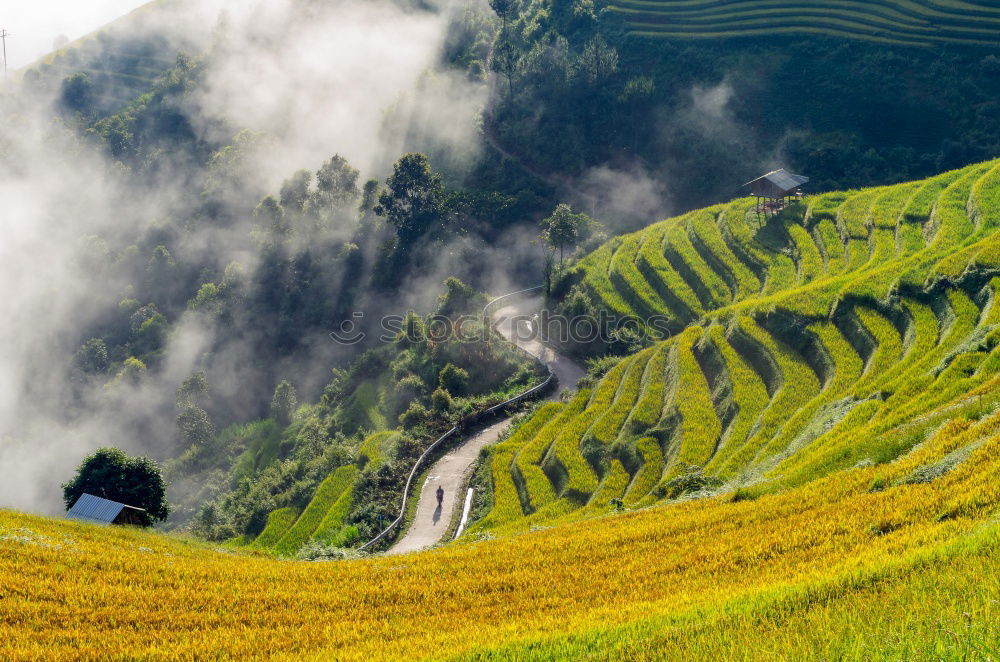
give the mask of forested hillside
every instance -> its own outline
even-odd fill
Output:
[[[178,52],[197,51],[213,27],[215,17],[210,9],[189,0],[157,0],[148,3],[99,30],[66,44],[22,72],[25,82],[37,88],[44,88],[58,95],[59,102],[68,109],[84,113],[97,112],[104,114],[117,112],[153,87],[157,79],[174,66]]]
[[[42,485],[45,461],[68,473],[70,463],[97,446],[111,444],[146,452],[164,464],[174,513],[167,526],[182,526],[214,539],[255,539],[273,511],[304,510],[325,481],[346,466],[355,467],[362,497],[344,514],[356,537],[369,535],[396,503],[409,463],[441,428],[538,380],[539,368],[508,346],[428,340],[424,317],[478,314],[501,266],[542,272],[530,249],[519,260],[489,255],[515,243],[509,196],[468,188],[414,147],[436,155],[465,141],[464,129],[438,134],[432,109],[469,90],[437,50],[452,20],[433,11],[388,5],[350,10],[313,3],[228,13],[216,8],[199,32],[182,31],[191,20],[182,3],[156,2],[33,66],[1,96],[6,119],[0,157],[12,176],[6,187],[17,222],[5,253],[9,290],[28,284],[5,304],[20,320],[47,311],[46,333],[34,337],[26,325],[8,330],[8,345],[26,348],[11,357],[0,458],[26,478],[4,485],[4,499],[50,509],[57,500],[59,478]],[[259,16],[268,17],[267,34],[326,40],[333,30],[355,35],[354,25],[387,24],[410,42],[411,51],[380,55],[381,42],[374,36],[360,46],[371,58],[342,62],[339,76],[375,75],[365,98],[343,98],[341,84],[325,71],[307,71],[296,85],[302,121],[292,121],[278,93],[275,114],[262,117],[254,79],[244,74],[247,44],[262,37]],[[305,66],[295,43],[274,39],[257,59]],[[456,89],[441,100],[418,89],[428,70]],[[324,120],[328,112],[371,118],[364,129]],[[34,262],[61,265],[36,281],[17,280]],[[364,439],[380,431],[397,431],[386,444],[362,450]],[[53,449],[79,443],[72,455]],[[339,153],[351,152],[366,172]],[[471,18],[486,21],[484,8]]]
[[[773,3],[769,2],[608,2],[555,4],[536,2],[493,2],[503,17],[489,64],[496,73],[486,139],[550,182],[569,191],[578,205],[619,229],[632,229],[655,218],[736,197],[740,184],[779,165],[809,175],[813,192],[908,181],[997,156],[1000,144],[996,105],[1000,66],[995,49],[997,9],[988,3],[884,2]],[[489,182],[502,180],[507,171],[493,163],[483,175]]]

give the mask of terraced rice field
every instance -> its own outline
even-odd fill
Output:
[[[526,433],[513,436],[495,460],[492,473],[515,486],[496,496],[503,518],[488,518],[468,532],[510,533],[610,511],[614,508],[737,490],[744,495],[759,495],[805,484],[839,470],[891,461],[909,452],[954,416],[983,416],[1000,403],[1000,275],[993,257],[1000,238],[1000,161],[992,161],[923,181],[898,186],[815,197],[768,220],[757,219],[749,199],[682,216],[615,240],[580,262],[580,283],[612,312],[625,310],[639,318],[653,308],[674,319],[697,317],[680,333],[618,363],[591,390],[581,392],[558,416],[558,436]],[[530,509],[503,495],[540,492],[563,507],[546,510]],[[674,296],[639,300],[637,293],[675,291]],[[617,293],[613,306],[605,304],[608,291]],[[632,250],[634,246],[656,246],[656,252]],[[630,268],[643,262],[656,268]]]
[[[249,549],[266,551],[279,556],[292,557],[305,545],[311,541],[336,546],[349,546],[358,540],[357,528],[346,524],[345,519],[351,507],[355,481],[360,470],[354,463],[337,468],[321,483],[304,509],[282,508],[270,513],[265,528],[248,545]],[[364,465],[376,467],[385,461],[389,446],[394,443],[398,434],[394,431],[380,431],[372,434],[364,440],[359,450]],[[238,538],[231,541],[232,546],[240,546],[244,541]]]
[[[787,0],[614,0],[610,9],[626,21],[633,34],[645,37],[676,39],[712,39],[736,37],[755,38],[788,35],[821,35],[850,38],[889,44],[928,47],[944,44],[995,46],[1000,40],[1000,7],[992,2],[936,0],[825,0],[817,2],[798,2]]]

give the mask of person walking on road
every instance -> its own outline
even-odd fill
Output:
[[[443,487],[439,485],[436,492],[438,506],[441,507],[443,503],[444,493]]]

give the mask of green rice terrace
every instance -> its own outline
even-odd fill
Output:
[[[991,161],[909,184],[807,197],[772,217],[758,218],[751,198],[696,211],[612,240],[579,262],[574,277],[595,304],[621,316],[664,315],[677,331],[672,336],[624,358],[566,402],[544,405],[493,452],[491,468],[496,505],[468,534],[521,531],[672,499],[728,493],[745,500],[800,485],[842,469],[887,463],[911,451],[953,418],[976,420],[1000,402],[1000,305],[1000,161]],[[973,450],[973,442],[934,465],[917,468],[906,480],[923,483],[947,472]]]
[[[358,528],[345,522],[351,507],[356,480],[360,471],[354,464],[339,467],[321,483],[304,509],[292,507],[280,508],[269,513],[266,527],[249,544],[250,549],[265,550],[284,556],[294,556],[299,549],[310,541],[317,541],[325,545],[348,546],[358,541]],[[383,431],[367,436],[358,452],[365,458],[365,466],[372,469],[382,466],[390,446],[398,435],[395,431]],[[238,545],[249,542],[238,538],[231,542]]]
[[[904,45],[927,47],[947,43],[974,45],[996,45],[1000,40],[1000,7],[991,2],[965,2],[961,0],[839,0],[816,2],[794,2],[783,0],[615,0],[610,9],[625,20],[633,34],[649,37],[679,39],[710,39],[732,37],[763,37],[789,34],[806,35],[825,35]]]

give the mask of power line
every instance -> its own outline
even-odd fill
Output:
[[[6,42],[6,38],[12,34],[5,29],[0,29],[0,41],[2,41],[3,49],[4,73],[5,79],[7,76],[7,65]]]

